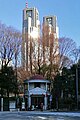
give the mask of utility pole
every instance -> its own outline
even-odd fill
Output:
[[[78,65],[76,68],[76,99],[77,109],[78,111]]]

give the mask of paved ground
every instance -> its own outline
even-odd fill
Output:
[[[72,112],[74,113],[68,112],[49,112],[43,111],[45,112],[37,111],[39,112],[35,111],[25,111],[27,112],[23,111],[18,111],[20,112],[0,112],[0,120],[80,120],[80,112]]]

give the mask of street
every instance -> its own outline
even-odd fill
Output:
[[[68,112],[54,112],[42,111],[44,112],[38,111],[15,111],[11,112],[0,112],[0,120],[76,120],[74,119],[79,120],[80,120],[80,113],[78,112],[72,112],[74,113]]]

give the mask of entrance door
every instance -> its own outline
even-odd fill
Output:
[[[40,109],[40,106],[42,102],[44,105],[44,96],[32,96],[31,99],[31,105],[34,105],[34,107]]]

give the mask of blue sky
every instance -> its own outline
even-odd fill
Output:
[[[34,6],[39,10],[40,20],[42,23],[43,16],[50,15],[56,15],[58,19],[59,32],[60,36],[60,37],[64,37],[63,36],[71,38],[76,42],[79,47],[80,45],[80,0],[28,0],[28,7],[34,7]],[[22,11],[25,7],[26,0],[0,0],[0,20],[3,24],[4,23],[9,26],[9,25],[12,26],[17,29],[21,31],[22,29]]]

